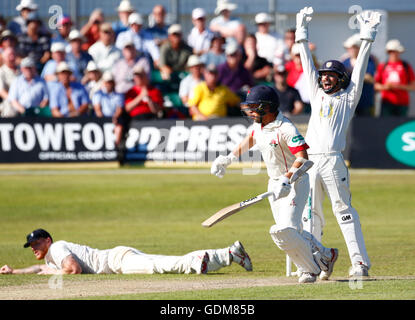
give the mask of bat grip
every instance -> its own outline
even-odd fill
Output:
[[[258,198],[263,199],[267,198],[275,193],[272,191],[268,191],[266,192],[261,194],[257,196]]]

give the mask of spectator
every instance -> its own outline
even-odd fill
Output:
[[[173,72],[180,72],[185,70],[187,61],[189,57],[192,53],[192,49],[183,41],[182,36],[182,27],[178,24],[174,24],[169,27],[168,32],[168,41],[161,46],[160,51],[160,67],[161,75],[164,80],[170,80]]]
[[[161,5],[155,5],[152,11],[150,24],[150,28],[144,30],[151,35],[155,42],[158,47],[159,47],[167,40],[168,36],[168,30],[169,26],[166,22],[166,9]]]
[[[8,47],[1,53],[3,64],[0,68],[0,117],[15,117],[17,114],[17,109],[13,108],[8,99],[8,94],[10,87],[12,83],[17,77],[20,73],[16,60],[16,53],[14,47]]]
[[[56,71],[57,65],[61,62],[65,61],[66,55],[66,47],[64,43],[62,42],[56,42],[51,45],[51,49],[52,59],[48,61],[47,62],[44,67],[41,74],[41,77],[45,79],[45,81],[49,82],[50,81],[57,81],[57,76]]]
[[[309,94],[309,89],[307,84],[307,80],[304,75],[300,56],[299,45],[294,43],[291,50],[291,60],[285,64],[285,68],[287,72],[287,76],[286,81],[289,86],[297,89],[300,94],[302,100],[304,104],[304,110],[307,114],[311,112],[311,108]]]
[[[20,4],[15,8],[19,12],[19,16],[16,17],[9,22],[8,29],[12,30],[10,31],[17,36],[26,33],[27,29],[27,19],[30,13],[35,12],[37,11],[38,7],[38,5],[32,0],[21,0]]]
[[[405,50],[404,46],[396,39],[392,39],[387,42],[385,48],[388,55],[388,61],[379,65],[376,72],[375,79],[375,90],[380,91],[382,100],[381,105],[381,116],[407,116],[410,104],[409,91],[415,90],[415,78],[412,66],[407,62],[401,59],[401,55]]]
[[[107,71],[102,75],[103,84],[102,88],[94,94],[92,101],[93,106],[95,113],[96,117],[114,117],[115,120],[120,114],[124,104],[124,100],[123,95],[116,92],[115,89],[115,83],[114,78],[111,72]]]
[[[226,86],[219,83],[218,70],[214,64],[207,66],[203,73],[204,77],[204,81],[198,84],[195,88],[193,97],[188,101],[189,111],[192,116],[192,119],[196,121],[202,121],[214,118],[227,116],[229,107],[239,107],[240,98]]]
[[[52,43],[57,42],[61,42],[65,44],[65,47],[69,47],[69,43],[68,39],[73,23],[70,16],[68,15],[63,15],[58,19],[57,24],[57,32],[53,34],[52,39],[51,38]]]
[[[228,43],[225,50],[226,56],[226,62],[218,66],[218,72],[219,82],[224,85],[230,88],[233,92],[242,96],[244,95],[248,88],[254,86],[254,80],[251,73],[244,67],[242,60],[242,53],[239,45],[233,41]]]
[[[157,67],[160,57],[160,53],[158,47],[153,39],[151,34],[147,32],[142,30],[143,22],[142,16],[137,13],[131,13],[128,19],[129,25],[130,26],[128,30],[119,34],[116,43],[116,47],[122,50],[124,47],[125,43],[133,42],[137,51],[143,52]]]
[[[259,13],[255,16],[255,22],[257,27],[257,31],[255,35],[257,42],[257,46],[258,56],[265,58],[269,63],[273,64],[280,65],[284,63],[284,52],[285,46],[284,42],[282,38],[279,34],[275,33],[270,34],[270,29],[271,23],[275,20],[267,13],[263,12]]]
[[[0,15],[0,33],[7,29],[7,22],[3,15]]]
[[[81,83],[82,83],[87,91],[90,98],[91,100],[93,96],[102,86],[102,79],[101,81],[102,74],[93,60],[91,60],[88,64],[86,69],[86,73]]]
[[[128,19],[131,13],[133,13],[135,10],[129,0],[122,0],[119,5],[117,9],[119,20],[112,23],[112,27],[115,33],[115,37],[117,38],[120,33],[126,31],[129,27]]]
[[[35,108],[42,108],[47,107],[49,96],[45,81],[39,76],[37,74],[35,61],[30,57],[25,57],[20,64],[22,74],[18,76],[11,84],[8,97],[8,100],[18,113],[19,114],[23,115],[27,113],[31,113]]]
[[[375,94],[374,87],[374,76],[376,69],[376,63],[373,56],[369,56],[367,68],[366,73],[364,78],[364,82],[361,96],[355,112],[355,116],[374,116],[374,98]],[[351,76],[359,51],[361,43],[360,34],[354,34],[345,41],[343,45],[347,52],[348,57],[342,61],[341,61],[347,70],[350,76]]]
[[[213,64],[217,66],[221,64],[226,62],[226,57],[224,49],[225,39],[219,32],[215,32],[212,37],[209,51],[201,56],[201,61],[206,65],[208,65]]]
[[[10,47],[16,48],[17,46],[17,37],[9,30],[5,30],[1,32],[0,37],[0,50],[2,51],[7,48]]]
[[[82,49],[86,51],[88,51],[91,46],[100,39],[100,36],[101,24],[103,24],[105,19],[102,9],[97,8],[99,9],[96,9],[92,12],[88,21],[81,29],[80,31],[82,35],[86,38],[86,40],[83,44]]]
[[[285,116],[289,117],[292,115],[297,115],[303,113],[304,106],[299,93],[296,89],[292,87],[287,84],[287,72],[283,65],[274,66],[274,81],[276,90],[278,93],[280,101],[279,111],[283,113]]]
[[[148,59],[145,55],[140,52],[138,53],[133,43],[132,42],[128,42],[124,44],[123,52],[122,50],[123,57],[115,63],[112,69],[112,74],[115,80],[115,88],[117,92],[124,94],[133,87],[134,83],[133,78],[133,70],[135,66],[140,66],[146,73],[150,77],[151,68],[150,63]]]
[[[50,97],[50,108],[53,117],[74,117],[87,114],[90,102],[87,91],[83,85],[77,82],[71,81],[72,70],[66,62],[60,62],[57,67],[56,71],[58,80],[57,82],[49,82],[48,86]]]
[[[19,35],[18,38],[18,53],[25,57],[28,56],[37,62],[37,70],[39,71],[43,66],[51,57],[50,51],[50,36],[42,33],[40,28],[42,24],[41,20],[39,18],[35,12],[31,12],[27,17],[26,21],[27,23],[27,28],[26,32]]]
[[[73,72],[74,77],[77,82],[81,82],[85,74],[85,71],[89,62],[93,59],[88,52],[82,50],[82,44],[85,40],[80,31],[75,29],[70,32],[68,39],[69,41],[70,50],[66,54],[66,60],[68,64]]]
[[[237,5],[226,0],[217,0],[217,6],[214,13],[215,13],[216,17],[212,19],[209,25],[210,30],[214,32],[220,32],[224,38],[232,38],[236,39],[239,44],[242,45],[246,34],[246,28],[244,24],[237,18],[231,16],[231,12],[237,8]]]
[[[284,57],[285,63],[291,60],[291,53],[292,47],[295,43],[295,33],[296,29],[294,28],[290,28],[292,29],[287,29],[284,34],[284,46],[285,44]]]
[[[255,35],[251,34],[246,37],[244,44],[244,56],[243,54],[244,67],[253,75],[254,81],[259,82],[270,82],[272,77],[271,72],[272,74],[272,64],[268,62],[265,58],[259,56],[257,50],[257,41]]]
[[[209,51],[210,45],[211,40],[213,36],[213,34],[210,30],[206,28],[206,14],[203,8],[195,8],[192,12],[192,21],[194,26],[188,36],[187,41],[188,45],[193,48],[193,53],[199,56]]]
[[[112,28],[110,23],[103,23],[100,27],[100,36],[99,40],[91,46],[88,50],[88,52],[92,57],[94,61],[97,65],[101,72],[110,71],[115,63],[117,61],[122,57],[121,50],[114,46],[114,32]]]
[[[187,67],[190,72],[190,74],[185,77],[180,83],[179,90],[179,95],[184,105],[188,106],[187,105],[188,100],[192,98],[194,93],[194,89],[199,83],[203,81],[203,72],[202,74],[204,64],[201,62],[200,58],[196,55],[191,55],[188,60]]]

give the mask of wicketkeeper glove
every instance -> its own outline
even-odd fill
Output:
[[[373,11],[365,11],[358,15],[357,14],[357,19],[360,25],[360,39],[369,41],[373,42],[375,39],[377,33],[377,29],[381,21],[381,16],[382,16],[379,12]]]
[[[311,20],[312,20],[313,8],[311,7],[305,7],[299,11],[296,16],[296,27],[295,38],[295,42],[299,42],[304,40],[308,42],[308,25]]]
[[[221,155],[216,158],[212,164],[211,169],[211,174],[218,176],[219,178],[223,178],[224,175],[227,167],[234,161],[238,159],[233,153],[231,153],[226,156]]]
[[[288,196],[291,190],[291,184],[289,183],[289,179],[285,176],[283,175],[278,178],[278,182],[274,190],[274,201],[285,197]]]

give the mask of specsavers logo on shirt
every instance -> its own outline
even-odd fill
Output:
[[[409,166],[415,167],[415,121],[411,121],[400,126],[394,129],[388,136],[386,140],[386,148],[389,154],[396,160]]]

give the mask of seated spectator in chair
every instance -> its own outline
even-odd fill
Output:
[[[145,29],[145,31],[151,34],[157,46],[159,47],[167,40],[168,36],[168,30],[169,26],[166,22],[166,17],[167,13],[164,6],[159,4],[154,6],[152,12],[151,16],[150,27]]]
[[[0,68],[0,117],[13,117],[17,116],[17,111],[10,103],[8,99],[8,94],[10,87],[12,83],[17,77],[20,73],[17,63],[16,56],[16,50],[12,47],[7,47],[1,54],[3,64]]]
[[[115,33],[115,37],[117,38],[120,33],[126,31],[129,27],[128,19],[131,13],[133,13],[135,10],[129,0],[122,0],[119,5],[117,9],[119,20],[112,23],[112,27]]]
[[[188,36],[187,41],[188,45],[193,49],[193,54],[200,56],[201,55],[209,51],[211,40],[213,36],[213,32],[206,28],[206,14],[203,8],[195,8],[192,12],[192,21],[194,26],[191,30]]]
[[[73,71],[73,76],[77,82],[81,82],[85,74],[87,67],[88,63],[93,60],[89,53],[86,51],[82,50],[82,45],[84,38],[78,30],[75,29],[70,32],[68,39],[69,40],[70,50],[66,54],[66,60],[68,64]]]
[[[37,74],[35,61],[29,57],[25,57],[20,64],[22,74],[17,77],[11,84],[8,96],[8,99],[12,106],[20,115],[23,115],[38,107],[43,108],[48,105],[49,97],[47,86],[45,81],[39,76]]]
[[[242,59],[244,63],[244,67],[251,73],[253,77],[255,82],[259,83],[260,82],[270,82],[272,77],[272,64],[268,62],[265,58],[259,56],[257,50],[257,43],[255,35],[251,34],[246,37],[244,44],[244,50]]]
[[[192,55],[192,48],[185,43],[182,38],[182,27],[178,24],[174,24],[169,27],[168,32],[168,41],[161,46],[160,53],[160,65],[159,63],[162,78],[165,80],[170,80],[173,72],[178,72],[185,71],[187,61],[190,55]]]
[[[85,37],[86,41],[83,43],[82,48],[83,50],[88,51],[90,47],[98,41],[99,41],[100,37],[100,32],[101,26],[105,21],[104,13],[103,13],[102,9],[97,8],[99,9],[96,9],[92,12],[88,21],[80,30],[81,34]]]
[[[226,62],[226,57],[224,48],[225,40],[225,39],[220,33],[216,32],[213,36],[211,40],[210,47],[209,51],[201,56],[201,60],[205,65],[209,65],[213,64],[217,66],[221,64]]]
[[[194,90],[197,85],[203,81],[203,70],[204,64],[200,60],[200,59],[197,55],[193,55],[188,58],[187,67],[190,72],[190,74],[185,77],[180,83],[179,90],[179,96],[183,104],[183,105],[187,106],[188,100],[192,98],[194,93]]]
[[[155,66],[158,66],[159,61],[160,57],[160,52],[158,47],[153,39],[151,34],[147,32],[142,30],[143,23],[143,19],[141,15],[137,13],[131,13],[128,20],[129,24],[129,29],[119,34],[116,41],[116,47],[121,50],[123,49],[126,43],[133,42],[137,51],[142,52],[148,57]]]
[[[192,119],[196,121],[202,121],[214,118],[222,117],[226,117],[228,113],[228,108],[234,107],[239,108],[240,98],[227,87],[224,85],[220,84],[218,77],[218,68],[213,64],[206,67],[203,74],[204,76],[204,81],[198,84],[195,88],[193,97],[188,102],[189,111],[192,116]]]
[[[80,83],[72,81],[71,80],[72,71],[66,62],[62,62],[58,64],[56,72],[58,80],[57,82],[49,82],[48,85],[50,97],[50,108],[53,117],[74,117],[83,115],[87,115],[90,101],[88,94],[84,86]]]
[[[89,96],[91,100],[93,96],[99,89],[100,91],[102,84],[102,73],[98,68],[95,62],[94,61],[90,61],[87,66],[85,75],[82,80],[81,82],[84,86],[88,93],[88,97]]]
[[[114,78],[111,72],[107,71],[102,75],[103,84],[102,88],[97,92],[94,95],[92,99],[92,103],[96,116],[100,118],[103,117],[112,117],[115,124],[115,120],[121,113],[122,109],[124,105],[124,99],[123,95],[116,92]]]
[[[292,115],[297,115],[303,113],[304,105],[299,94],[298,90],[292,87],[287,84],[287,72],[282,64],[274,67],[274,79],[275,87],[280,99],[279,111],[283,113],[286,117],[290,117]]]
[[[62,42],[56,42],[51,44],[51,51],[52,59],[48,61],[47,62],[43,68],[41,75],[41,77],[45,79],[45,81],[49,82],[50,81],[57,81],[57,76],[56,71],[57,65],[61,62],[65,61],[66,57],[66,47],[64,43]]]
[[[113,31],[110,23],[103,23],[100,27],[100,39],[89,48],[88,52],[92,57],[94,61],[102,72],[109,71],[111,70],[116,61],[120,59],[122,55],[121,51],[114,44],[114,31]]]
[[[237,94],[243,96],[248,89],[254,85],[254,79],[250,71],[245,68],[242,61],[242,52],[240,46],[236,42],[232,41],[227,44],[225,51],[226,55],[226,62],[218,66],[218,72],[219,82],[227,87]]]
[[[118,92],[124,94],[134,86],[133,75],[133,70],[135,66],[139,66],[143,68],[143,69],[150,78],[151,67],[149,59],[142,53],[137,51],[133,43],[131,42],[126,42],[122,50],[123,58],[116,62],[112,69],[112,74],[115,80],[116,90]]]

